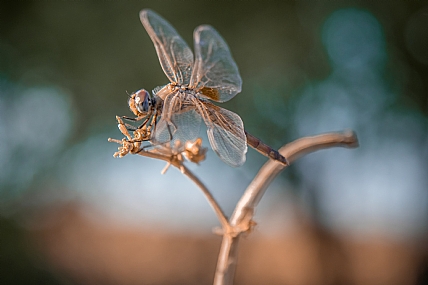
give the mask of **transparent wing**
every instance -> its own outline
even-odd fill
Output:
[[[233,59],[229,49],[226,43],[216,30],[210,26],[203,25],[196,28],[194,34],[195,62],[192,75],[190,82],[190,86],[198,88],[206,87],[213,88],[219,92],[202,92],[204,96],[214,101],[223,102],[229,100],[241,91],[242,82],[237,65]]]
[[[165,120],[161,119],[157,122],[157,123],[152,134],[151,141],[152,144],[156,146],[169,142],[172,140],[172,134],[174,131]]]
[[[151,10],[145,9],[140,12],[140,19],[153,42],[157,52],[159,60],[164,72],[171,82],[176,82],[180,84],[188,84],[190,80],[193,64],[193,55],[191,50],[186,43],[169,23],[160,16]]]
[[[170,142],[173,147],[177,140],[181,141],[183,144],[188,141],[194,141],[199,135],[202,119],[200,115],[196,110],[196,106],[191,101],[184,98],[180,98],[179,92],[166,97],[164,103],[161,120],[157,123],[155,131],[152,137],[152,142],[156,145]]]
[[[236,167],[240,166],[244,163],[246,158],[245,155],[247,151],[247,146],[243,123],[240,117],[236,114],[228,110],[219,107],[211,103],[200,103],[200,108],[197,109],[203,114],[201,114],[207,126],[208,137],[212,148],[215,152],[223,161],[231,166]]]

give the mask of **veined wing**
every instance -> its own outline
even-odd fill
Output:
[[[200,115],[196,110],[195,104],[185,96],[184,96],[178,92],[177,93],[169,95],[164,102],[162,113],[162,117],[156,125],[156,129],[152,138],[152,142],[156,145],[163,144],[171,141],[171,146],[173,146],[177,140],[180,140],[183,144],[188,141],[194,141],[199,135],[202,119]]]
[[[157,52],[159,60],[164,72],[171,82],[175,82],[181,84],[188,84],[190,80],[193,64],[193,55],[191,50],[186,43],[169,23],[160,16],[151,10],[145,9],[140,12],[140,19],[153,42]]]
[[[242,120],[238,115],[228,110],[219,107],[209,102],[202,103],[199,103],[197,111],[199,111],[207,126],[208,137],[212,148],[215,152],[223,161],[231,166],[236,167],[240,166],[245,162],[247,149],[246,137]]]
[[[216,30],[210,26],[203,25],[196,28],[194,34],[195,62],[192,75],[190,82],[190,87],[202,88],[201,95],[214,101],[223,102],[229,100],[241,91],[242,82],[237,65],[233,59],[229,49],[226,43]]]

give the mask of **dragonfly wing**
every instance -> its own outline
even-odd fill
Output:
[[[203,88],[201,92],[203,96],[215,101],[222,102],[229,100],[241,91],[242,82],[237,65],[233,59],[228,46],[224,40],[215,29],[207,25],[203,25],[196,28],[194,34],[195,62],[192,75],[190,82],[190,86],[199,88]],[[203,92],[204,88],[207,88],[207,92]]]
[[[161,120],[157,123],[154,135],[152,141],[155,144],[163,144],[167,142],[171,142],[171,146],[173,146],[177,140],[181,141],[183,144],[188,141],[195,141],[199,135],[202,119],[200,114],[196,110],[196,106],[190,101],[180,97],[180,93],[170,95],[166,98],[164,103]]]
[[[172,135],[174,131],[173,127],[162,118],[157,122],[157,123],[154,129],[151,139],[151,143],[156,146],[170,142],[172,139]]]
[[[153,11],[148,9],[145,9],[140,12],[140,19],[154,44],[159,58],[159,60],[164,72],[171,82],[175,82],[181,84],[188,84],[190,80],[193,64],[193,55],[191,50],[184,40],[180,36],[172,26],[164,19]]]
[[[246,158],[245,155],[247,151],[247,146],[243,123],[240,117],[236,114],[228,110],[219,107],[210,103],[201,103],[198,109],[203,113],[202,116],[207,126],[208,137],[212,148],[215,152],[223,161],[231,166],[236,167],[240,166],[244,163]]]

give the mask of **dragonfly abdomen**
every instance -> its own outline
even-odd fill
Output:
[[[285,165],[289,165],[288,160],[277,151],[261,141],[261,140],[245,131],[245,133],[247,140],[247,144],[251,147],[258,151],[260,153],[267,157],[277,161]]]

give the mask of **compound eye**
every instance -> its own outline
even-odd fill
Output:
[[[149,111],[150,105],[150,95],[146,90],[142,89],[135,93],[135,103],[137,110],[141,113],[146,113]]]

